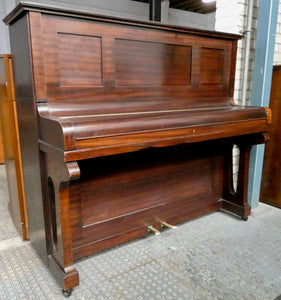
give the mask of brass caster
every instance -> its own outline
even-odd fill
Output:
[[[149,226],[148,227],[148,231],[150,231],[154,232],[155,235],[159,235],[160,233],[160,231],[155,228],[151,225]]]
[[[62,292],[65,298],[66,297],[67,298],[71,296],[73,289],[70,289],[66,290],[62,290]]]

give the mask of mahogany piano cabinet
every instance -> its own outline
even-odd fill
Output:
[[[233,104],[233,96],[237,39],[237,35],[191,29],[152,22],[137,21],[101,16],[73,8],[49,6],[23,1],[4,21],[9,24],[12,54],[14,58],[15,81],[24,177],[31,242],[68,295],[79,282],[79,276],[73,262],[81,258],[161,229],[163,225],[175,224],[214,211],[223,209],[231,212],[246,220],[251,210],[247,200],[248,176],[248,165],[251,146],[265,142],[270,120],[270,112],[268,108],[238,106]],[[240,148],[239,172],[237,189],[233,189],[232,158],[233,144]]]

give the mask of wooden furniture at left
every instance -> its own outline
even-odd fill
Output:
[[[0,99],[2,130],[3,141],[4,159],[6,169],[10,199],[9,208],[13,221],[20,235],[22,236],[23,240],[27,240],[29,238],[28,227],[23,180],[19,135],[14,87],[12,63],[12,59],[11,55],[0,55]]]
[[[1,122],[1,118],[0,121],[0,164],[3,164],[4,162],[4,155],[3,144],[2,129]],[[0,113],[1,111],[1,106],[0,108]]]
[[[1,123],[0,125],[0,164],[3,164],[4,162],[4,158],[3,145],[2,130]]]

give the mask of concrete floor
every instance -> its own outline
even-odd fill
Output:
[[[259,208],[255,209],[247,222],[242,221],[230,215],[221,212],[213,213],[181,225],[175,230],[166,230],[159,236],[150,236],[104,252],[80,261],[76,265],[80,275],[80,286],[74,290],[70,299],[142,299],[146,300],[159,299],[163,300],[168,299],[222,299],[226,300],[237,299],[255,299],[266,300],[277,299],[281,292],[281,210],[261,203]],[[60,289],[38,257],[29,242],[22,242],[18,236],[8,214],[7,209],[8,196],[4,166],[0,166],[0,299],[65,299],[62,295]]]

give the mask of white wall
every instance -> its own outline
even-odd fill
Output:
[[[242,34],[242,38],[239,40],[237,50],[236,71],[234,93],[234,100],[237,104],[241,104],[244,64],[245,40],[243,34],[246,30],[247,26],[248,0],[241,0],[237,1],[229,0],[217,0],[216,3],[217,8],[216,15],[215,29],[221,31],[238,34]],[[252,23],[251,42],[250,57],[248,73],[248,82],[246,102],[249,106],[250,102],[253,78],[254,61],[256,38],[258,7],[259,0],[254,0],[254,6]],[[234,148],[233,172],[234,174],[234,185],[237,186],[237,180],[239,156],[239,152],[238,148]]]
[[[15,1],[13,0],[0,0],[0,54],[9,54],[10,52],[10,46],[8,32],[8,27],[4,24],[2,20],[6,17],[7,13],[15,6]]]
[[[59,7],[66,8],[70,9],[78,7],[80,11],[94,12],[92,13],[102,14],[120,17],[137,19],[144,20],[148,20],[149,16],[149,6],[147,3],[143,3],[129,0],[76,0],[40,0],[42,1],[34,0],[28,0],[29,3],[35,2],[39,2],[44,5],[50,6],[54,5]],[[17,4],[21,0],[15,0]]]
[[[248,4],[247,0],[232,1],[234,0],[217,0],[217,8],[215,29],[232,33],[237,33],[242,34],[246,31]],[[234,95],[234,101],[239,104],[241,103],[242,86],[243,80],[244,63],[244,59],[245,39],[243,35],[241,39],[238,43],[237,55],[236,70],[235,84]],[[259,0],[255,0],[254,5],[252,25],[250,59],[248,74],[248,85],[246,101],[249,105],[251,97],[251,92],[253,76],[254,60],[256,37],[257,20],[258,12],[258,6]]]
[[[278,17],[276,33],[275,47],[274,58],[274,65],[281,65],[281,0],[280,0],[279,5]]]
[[[145,20],[149,20],[149,6],[147,3],[143,3],[130,0],[80,0],[78,5],[78,0],[41,0],[40,3],[47,5],[53,5],[70,8],[79,7],[80,10],[85,11],[89,11],[95,13],[127,18],[134,19]],[[162,0],[162,22],[164,23],[177,25],[197,28],[214,30],[215,18],[215,13],[205,15],[189,12],[182,11],[177,9],[169,9],[169,0]],[[29,2],[38,2],[38,0],[29,0]],[[20,0],[15,0],[18,4]]]
[[[170,8],[169,11],[167,23],[170,24],[178,25],[182,26],[200,28],[198,29],[214,30],[215,28],[215,13],[205,14],[201,14],[190,12],[185,11],[177,9]]]
[[[216,15],[215,28],[216,30],[223,31],[231,33],[239,34],[241,22],[242,21],[241,16],[243,12],[243,8],[241,4],[237,1],[227,0],[217,0],[216,3],[217,10],[216,11]]]
[[[114,16],[142,20],[149,20],[149,6],[147,3],[143,3],[130,0],[80,0],[78,5],[78,0],[41,0],[40,3],[46,5],[46,6],[53,5],[69,8],[70,9],[78,6],[81,11],[89,11],[94,13]],[[195,13],[187,12],[176,9],[169,9],[169,0],[162,0],[162,22],[167,24],[184,26],[196,28],[214,30],[215,26],[215,13],[208,14],[204,15]],[[0,16],[1,20],[0,25],[0,53],[10,53],[9,39],[8,34],[8,28],[2,21],[7,14],[21,1],[19,0],[0,0]],[[29,0],[29,2],[38,2],[38,0]]]

